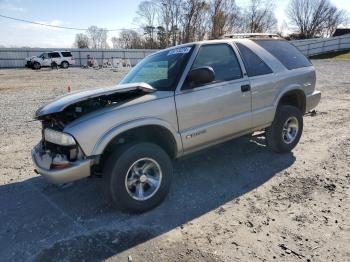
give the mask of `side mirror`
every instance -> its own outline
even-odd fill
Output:
[[[202,85],[213,82],[215,79],[215,73],[212,67],[206,66],[204,67],[196,68],[190,71],[187,77],[187,81],[189,89],[199,85]]]

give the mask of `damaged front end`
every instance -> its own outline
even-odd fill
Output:
[[[50,149],[45,148],[44,143],[40,142],[32,151],[32,159],[35,166],[35,171],[40,174],[49,182],[55,184],[60,184],[69,182],[77,180],[86,177],[90,176],[91,172],[91,167],[95,161],[91,158],[85,157],[77,157],[76,160],[72,161],[68,159],[68,155],[64,153],[61,154],[50,150]]]
[[[83,178],[91,175],[91,167],[94,163],[94,158],[85,156],[85,155],[74,137],[69,134],[63,132],[64,128],[55,117],[46,116],[44,121],[42,119],[42,139],[36,147],[32,151],[32,158],[35,165],[35,171],[43,176],[49,183],[60,184],[69,182]]]
[[[94,165],[98,163],[98,157],[87,157],[84,153],[79,144],[72,135],[64,132],[66,126],[72,122],[92,112],[108,107],[117,106],[136,98],[155,91],[152,87],[144,83],[130,84],[107,88],[86,91],[74,93],[64,96],[52,102],[37,110],[35,118],[42,122],[42,140],[32,151],[32,158],[36,168],[36,172],[40,174],[47,180],[52,183],[59,184],[74,181],[91,175],[91,170]]]

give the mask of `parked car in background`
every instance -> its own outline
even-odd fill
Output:
[[[160,51],[147,57],[128,73],[119,85],[69,94],[62,97],[38,109],[35,117],[42,122],[42,141],[31,151],[36,171],[50,182],[58,184],[76,180],[93,175],[102,176],[105,181],[105,191],[109,193],[116,206],[125,210],[140,212],[148,210],[159,204],[167,194],[172,180],[172,160],[224,141],[258,131],[265,131],[267,146],[276,153],[290,152],[298,143],[303,131],[303,115],[317,106],[322,94],[315,90],[316,78],[315,69],[309,60],[295,47],[283,39],[257,37],[249,39],[227,39],[206,41],[186,44]]]
[[[66,69],[70,66],[75,64],[75,61],[73,56],[70,51],[55,51],[51,52],[45,52],[38,56],[34,56],[29,58],[26,58],[26,67],[32,68],[37,70],[43,67],[51,67],[53,63],[55,63],[62,68]]]

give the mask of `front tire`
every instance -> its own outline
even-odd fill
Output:
[[[301,112],[297,107],[287,105],[279,106],[276,112],[275,118],[271,126],[266,129],[266,137],[267,145],[275,152],[279,153],[283,153],[290,152],[298,143],[300,139],[303,129],[303,117]]]
[[[169,190],[172,178],[172,164],[169,156],[164,150],[155,144],[147,143],[136,143],[134,144],[126,145],[122,148],[114,152],[108,159],[105,166],[103,175],[105,180],[105,184],[108,192],[117,208],[125,211],[129,211],[138,213],[147,211],[155,207],[161,203],[166,196]]]
[[[41,68],[41,64],[38,62],[34,62],[33,67],[34,70],[39,70]]]

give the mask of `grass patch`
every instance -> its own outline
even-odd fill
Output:
[[[335,52],[319,55],[309,57],[312,59],[328,59],[345,60],[350,60],[350,51],[341,51],[337,52]]]

